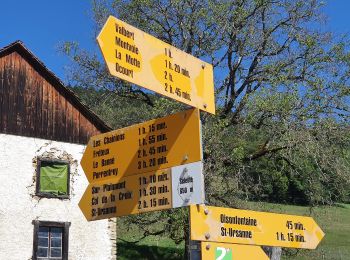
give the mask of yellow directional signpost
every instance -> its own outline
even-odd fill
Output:
[[[158,210],[187,206],[191,204],[204,203],[204,190],[202,170],[202,162],[196,162],[161,170],[125,177],[118,180],[111,179],[90,183],[80,201],[79,206],[88,221],[140,213]]]
[[[262,249],[262,248],[258,246],[249,245],[229,244],[225,243],[205,242],[201,242],[201,255],[203,260],[235,260],[244,259],[249,260],[247,259],[262,260],[269,260],[269,258]]]
[[[81,165],[90,183],[103,180],[110,180],[117,181],[124,177],[171,167],[194,162],[201,161],[202,157],[200,121],[198,108],[185,111],[162,118],[152,120],[139,124],[91,137],[81,160]]]
[[[104,26],[97,38],[98,42],[109,71],[112,75],[156,92],[163,95],[213,114],[215,114],[214,87],[213,80],[213,70],[212,65],[198,59],[144,32],[110,15]]]
[[[190,210],[191,230],[191,240],[207,241],[253,245],[260,245],[297,248],[315,249],[324,236],[324,233],[311,217],[279,214],[226,208],[203,206],[191,206]]]
[[[202,171],[202,154],[199,109],[215,115],[215,104],[212,66],[110,15],[97,38],[101,50],[110,73],[119,78],[138,85],[196,108],[175,114],[95,136],[90,139],[81,161],[81,165],[90,183],[78,205],[88,221],[95,220],[145,212],[186,206],[190,206],[190,226],[191,240],[201,241],[202,259],[228,260],[233,259],[269,259],[262,249],[255,245],[315,249],[325,234],[311,217],[289,215],[195,205],[204,203],[204,183]]]

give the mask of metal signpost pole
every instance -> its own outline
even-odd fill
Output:
[[[187,235],[188,237],[187,242],[188,240],[188,250],[187,255],[188,253],[187,259],[192,260],[201,260],[201,242],[199,241],[191,240],[191,215],[190,217],[191,212],[189,210],[189,230]]]

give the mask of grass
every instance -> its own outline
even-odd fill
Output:
[[[325,233],[325,236],[318,246],[316,250],[286,250],[283,259],[346,259],[350,259],[350,205],[343,205],[346,207],[341,207],[337,206],[333,207],[325,207],[314,209],[311,215]],[[289,212],[295,214],[299,214],[308,211],[298,208],[294,213],[292,207]]]
[[[283,249],[282,260],[288,259],[293,260],[334,259],[345,260],[350,259],[350,204],[339,204],[332,206],[313,208],[298,206],[263,203],[249,203],[248,207],[253,210],[265,211],[288,214],[312,216],[325,233],[325,236],[318,246],[316,250],[298,249]],[[184,243],[177,245],[169,238],[156,236],[151,236],[136,244],[127,243],[119,240],[117,245],[118,249],[118,259],[167,259],[171,260],[184,259],[183,255],[184,249]],[[118,231],[119,237],[126,240],[131,240],[136,235],[137,231],[124,231],[121,225]]]
[[[142,236],[142,233],[133,225],[130,229],[126,229],[125,220],[124,218],[119,218],[117,222],[118,228],[117,232],[118,236],[117,249],[118,260],[124,260],[133,259],[142,260],[146,259],[163,260],[161,259],[177,260],[184,259],[184,242],[179,244],[175,244],[173,240],[167,237],[161,236],[149,236],[141,240],[137,243],[129,243],[125,241],[134,241],[138,238]],[[158,226],[161,226],[160,221],[159,220]],[[154,228],[157,229],[157,226]]]

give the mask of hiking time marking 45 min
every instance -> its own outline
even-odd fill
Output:
[[[241,244],[274,246],[285,247],[298,248],[315,249],[324,236],[323,232],[317,224],[311,217],[290,215],[244,210],[217,207],[201,206],[191,206],[190,210],[191,228],[191,239],[194,240]]]
[[[89,183],[109,179],[117,180],[123,177],[172,167],[202,160],[202,153],[199,111],[197,108],[185,111],[131,126],[91,137],[81,160],[81,165],[85,173]]]
[[[129,82],[151,90],[168,97],[210,113],[215,114],[214,84],[213,81],[213,69],[212,65],[200,60],[195,57],[180,50],[136,28],[110,15],[97,38],[100,48],[110,73],[115,76]]]

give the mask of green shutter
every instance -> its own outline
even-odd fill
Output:
[[[68,185],[68,165],[66,164],[52,162],[43,162],[41,163],[40,172],[40,192],[46,193],[50,193],[56,195],[64,195],[68,194],[67,189]]]

